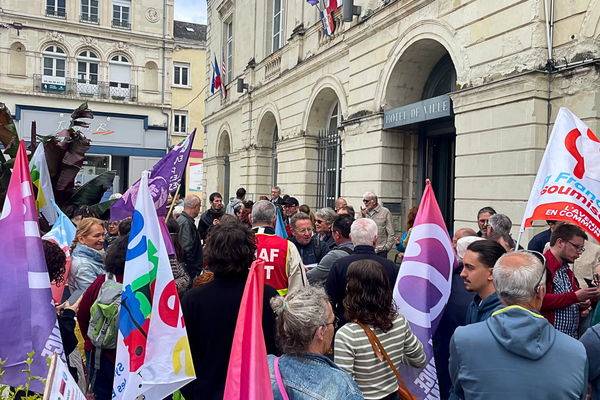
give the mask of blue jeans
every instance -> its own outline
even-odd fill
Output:
[[[112,396],[115,365],[107,358],[101,355],[100,362],[100,366],[99,370],[94,370],[95,349],[90,352],[86,351],[85,353],[86,359],[86,369],[88,385],[92,383],[95,374],[96,376],[92,392],[93,391],[96,400],[111,400]]]

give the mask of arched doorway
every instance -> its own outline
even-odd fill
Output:
[[[218,159],[217,163],[218,167],[218,191],[223,195],[223,204],[226,206],[229,200],[230,186],[230,166],[229,155],[231,152],[231,147],[229,135],[228,131],[223,131],[217,148],[217,155]]]
[[[318,137],[317,146],[317,167],[316,208],[334,207],[335,200],[341,195],[342,171],[342,155],[340,131],[342,120],[342,112],[339,99],[334,89],[327,87],[321,90],[314,99],[308,118],[307,131],[310,135]]]
[[[279,161],[277,149],[279,137],[279,129],[276,118],[273,112],[270,110],[264,113],[260,119],[259,127],[257,135],[257,157],[261,160],[256,163],[263,166],[263,178],[257,184],[257,190],[261,193],[269,193],[272,187],[278,184]]]
[[[417,191],[417,205],[424,189],[426,179],[430,179],[434,191],[448,230],[452,232],[454,215],[454,191],[456,132],[451,100],[448,94],[456,89],[456,71],[450,55],[443,45],[433,39],[423,39],[415,42],[406,49],[394,67],[386,87],[384,99],[384,129],[395,130],[399,133],[416,138],[416,165],[408,166],[417,170],[416,187],[408,188],[410,192]]]

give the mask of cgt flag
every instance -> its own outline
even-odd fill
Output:
[[[69,273],[71,263],[70,246],[75,237],[76,231],[76,227],[66,215],[61,211],[53,200],[51,200],[52,205],[55,207],[58,214],[58,218],[54,224],[51,230],[42,237],[43,240],[51,241],[59,245],[66,255],[66,264],[64,276],[66,281],[57,286],[53,280],[52,284],[52,295],[55,303],[60,303],[62,299],[64,290]]]
[[[224,400],[273,400],[273,392],[268,365],[266,348],[262,326],[262,322],[265,270],[264,260],[260,259],[252,264],[246,283],[238,315],[230,357],[224,395]]]
[[[566,108],[560,108],[529,198],[520,231],[524,231],[526,227],[531,227],[533,220],[556,220],[569,221],[587,230],[596,240],[600,240],[600,142],[591,130],[576,116]]]
[[[398,369],[410,392],[419,399],[436,399],[440,398],[433,352],[432,339],[443,313],[451,291],[452,272],[458,265],[447,230],[432,188],[428,180],[407,247],[394,290],[394,299],[400,311],[409,322],[411,329],[423,344],[428,364],[420,369],[402,365]]]
[[[43,251],[25,146],[25,142],[21,139],[0,220],[0,231],[5,234],[0,244],[0,313],[2,320],[0,327],[0,359],[7,361],[3,366],[2,384],[16,387],[27,383],[27,374],[22,371],[27,368],[25,363],[31,351],[35,351],[31,368],[31,375],[46,377],[48,370],[46,359],[55,352],[64,359],[62,342],[55,309],[50,288],[50,281]],[[44,385],[35,379],[30,387],[33,392],[43,393]]]
[[[147,400],[159,400],[166,397],[194,379],[195,375],[178,295],[165,245],[160,230],[158,217],[148,186],[148,172],[144,170],[140,183],[130,235],[126,259],[120,315],[113,389],[113,400],[135,399],[141,396]]]

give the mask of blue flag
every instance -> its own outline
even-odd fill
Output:
[[[277,216],[276,224],[275,229],[276,235],[284,239],[287,239],[288,237],[283,220],[281,213],[280,208],[276,206]]]

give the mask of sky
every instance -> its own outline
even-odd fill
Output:
[[[202,24],[206,24],[206,16],[207,12],[206,10],[207,4],[206,0],[175,0],[175,6],[174,10],[175,16],[175,20]]]

